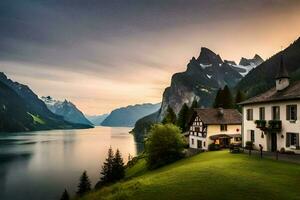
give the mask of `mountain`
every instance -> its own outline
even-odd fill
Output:
[[[1,117],[2,125],[1,132],[22,131],[42,130],[57,129],[85,128],[90,128],[90,126],[79,124],[70,123],[66,121],[62,117],[55,114],[50,111],[45,104],[28,86],[15,82],[8,78],[4,73],[0,73],[0,82],[3,89],[3,93],[0,97],[2,104],[2,113]],[[4,111],[7,107],[11,111]]]
[[[246,76],[251,70],[255,68],[259,65],[265,61],[260,57],[260,56],[256,54],[252,59],[249,59],[242,57],[238,65],[233,61],[229,61],[225,60],[224,62],[230,65],[231,66],[243,76]]]
[[[45,103],[49,110],[58,115],[63,116],[64,120],[68,121],[68,122],[80,124],[93,125],[84,115],[72,102],[68,101],[67,100],[63,101],[56,100],[49,96],[45,97],[41,97],[41,98]]]
[[[158,111],[161,105],[160,103],[154,104],[146,103],[144,104],[138,104],[120,108],[113,110],[101,124],[103,126],[107,126],[118,127],[116,126],[123,127],[130,127],[134,126],[137,120],[145,116],[155,112]]]
[[[8,132],[15,131],[13,132],[22,131],[33,130],[35,126],[33,118],[28,114],[26,106],[26,104],[23,99],[19,96],[18,96],[16,92],[6,85],[0,81],[0,132],[4,132],[4,131]]]
[[[243,91],[249,96],[247,97],[251,97],[261,93],[275,86],[275,82],[274,79],[278,70],[280,61],[281,54],[283,57],[284,63],[289,73],[293,80],[300,80],[300,38],[299,38],[288,47],[282,51],[277,53],[254,69],[249,72],[238,84],[235,89]]]
[[[220,88],[222,88],[226,85],[233,87],[242,79],[242,75],[231,66],[228,62],[224,62],[219,55],[208,49],[203,47],[198,58],[196,59],[193,57],[188,64],[186,72],[177,73],[172,76],[171,82],[171,86],[165,89],[163,95],[161,111],[159,115],[159,121],[163,118],[168,107],[170,105],[177,114],[185,102],[190,106],[193,100],[196,99],[198,100],[200,105],[206,107],[211,106],[215,97],[216,91]]]
[[[93,125],[98,126],[96,125],[101,125],[102,122],[106,119],[109,114],[105,114],[101,115],[95,115],[91,116],[87,115],[85,116],[89,121],[93,123]]]

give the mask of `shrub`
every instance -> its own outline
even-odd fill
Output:
[[[285,153],[285,148],[282,147],[280,150],[280,153]]]
[[[147,155],[146,159],[149,168],[156,168],[179,159],[183,157],[183,152],[185,144],[186,144],[184,136],[181,133],[180,129],[176,126],[172,124],[168,124],[164,125],[160,124],[154,124],[149,132],[149,136],[145,144],[145,147]]]
[[[213,151],[220,150],[220,145],[218,144],[213,143],[208,145],[208,149],[209,151]]]
[[[251,141],[246,141],[246,145],[245,148],[249,150],[253,150],[253,142]]]

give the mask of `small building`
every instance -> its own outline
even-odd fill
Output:
[[[247,141],[252,141],[254,145],[254,148],[258,149],[261,144],[264,151],[270,151],[274,152],[277,151],[290,150],[300,154],[299,141],[300,126],[298,109],[300,106],[300,81],[290,84],[290,78],[284,64],[282,55],[279,70],[275,79],[276,86],[269,90],[259,95],[240,103],[243,107],[243,118],[242,131],[243,145],[245,145]]]
[[[233,109],[227,109],[217,108],[219,109],[211,108],[206,108],[204,109],[196,108],[193,116],[191,119],[189,133],[189,144],[190,148],[193,148],[207,150],[209,145],[212,143],[219,144],[221,148],[224,147],[228,147],[230,143],[241,143],[241,132],[242,116],[237,110]]]

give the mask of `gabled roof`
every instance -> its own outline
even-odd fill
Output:
[[[235,109],[221,109],[223,110],[223,114],[221,114],[220,109],[210,108],[201,109],[196,107],[195,112],[204,124],[241,124],[242,122],[242,115]]]
[[[296,100],[300,100],[300,81],[298,81],[291,84],[291,85],[284,89],[280,91],[277,91],[275,87],[271,89],[266,92],[251,98],[247,100],[240,103],[238,104],[242,105],[251,104],[264,103],[277,101]]]

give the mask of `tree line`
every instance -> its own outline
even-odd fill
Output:
[[[112,147],[111,146],[108,150],[108,155],[100,171],[100,179],[98,182],[95,186],[96,190],[97,189],[101,187],[118,181],[125,177],[125,167],[122,156],[119,150],[120,149],[117,149],[115,155],[112,149]],[[84,171],[80,177],[78,187],[76,194],[79,198],[80,197],[92,190],[91,183],[86,171]],[[70,196],[67,190],[65,189],[60,199],[61,200],[69,200]]]

